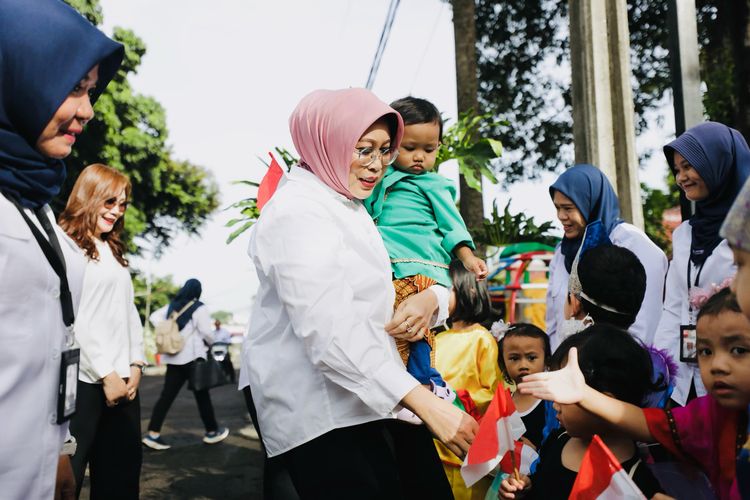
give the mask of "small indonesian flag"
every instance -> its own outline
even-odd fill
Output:
[[[622,468],[619,462],[598,436],[594,435],[583,460],[569,497],[570,500],[616,500],[645,500],[645,497],[630,477]]]
[[[520,441],[515,441],[515,457],[511,457],[511,453],[509,450],[500,462],[500,470],[505,473],[510,475],[514,475],[513,464],[514,462],[520,474],[529,476],[532,463],[538,459],[538,454],[534,448]]]
[[[470,487],[490,472],[500,463],[501,459],[509,450],[514,449],[514,441],[520,438],[525,431],[525,426],[516,410],[509,390],[499,386],[480,423],[479,429],[463,463],[461,467],[461,474],[467,487]]]
[[[271,158],[271,162],[268,169],[259,186],[256,201],[256,205],[259,211],[262,210],[263,206],[270,200],[274,193],[283,174],[283,170],[271,152],[268,153]]]

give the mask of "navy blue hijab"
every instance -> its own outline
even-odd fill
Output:
[[[171,315],[173,311],[181,311],[192,299],[197,301],[181,315],[178,317],[177,322],[179,328],[181,331],[190,320],[193,314],[203,303],[199,301],[202,291],[202,286],[199,280],[195,279],[188,279],[184,285],[170,303],[167,312],[167,318]]]
[[[96,100],[119,68],[124,52],[122,45],[109,39],[71,7],[59,0],[1,0],[0,5],[0,190],[18,199],[24,207],[36,208],[48,203],[59,191],[67,173],[61,160],[46,158],[35,149],[36,141],[57,110],[78,82],[98,63],[99,67],[99,80],[92,96],[92,103]]]
[[[555,191],[559,191],[573,202],[580,212],[588,225],[598,220],[608,236],[617,224],[624,222],[620,217],[619,201],[613,188],[608,179],[601,170],[591,164],[578,164],[566,170],[549,188],[550,196],[554,198]],[[566,269],[570,274],[575,257],[581,245],[583,235],[573,239],[563,238],[561,244],[561,251],[564,256]]]
[[[706,199],[696,202],[695,214],[690,218],[692,236],[690,257],[693,263],[700,267],[722,241],[719,231],[725,217],[742,187],[750,174],[750,149],[744,138],[737,130],[716,122],[705,122],[688,130],[662,149],[674,174],[674,155],[675,151],[685,158],[698,173],[705,183],[709,193]]]

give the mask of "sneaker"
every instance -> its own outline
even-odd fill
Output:
[[[203,442],[207,444],[215,444],[220,442],[227,438],[229,434],[229,428],[224,427],[214,431],[205,433],[203,438]]]
[[[240,435],[249,439],[254,440],[259,440],[260,438],[258,433],[253,425],[249,425],[242,428],[238,431]]]
[[[142,443],[148,447],[155,450],[166,450],[172,447],[168,444],[160,436],[155,438],[148,434],[142,438]]]
[[[444,381],[442,386],[435,382],[436,381],[431,380],[430,382],[431,390],[435,395],[447,401],[452,403],[456,398],[456,394],[448,384]]]

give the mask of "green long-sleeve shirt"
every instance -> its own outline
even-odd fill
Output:
[[[371,196],[363,202],[377,225],[391,260],[391,264],[395,279],[421,274],[432,278],[442,285],[451,286],[448,269],[455,248],[462,243],[474,249],[473,241],[455,204],[455,188],[450,180],[436,173],[411,174],[389,167],[382,182],[376,186]]]

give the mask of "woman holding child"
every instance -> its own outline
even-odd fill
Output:
[[[441,441],[460,456],[467,450],[478,424],[450,403],[435,396],[407,372],[388,331],[394,338],[420,339],[437,305],[436,294],[428,289],[406,301],[394,315],[390,263],[382,239],[361,201],[368,197],[394,159],[404,130],[400,115],[365,89],[351,89],[335,91],[316,91],[303,98],[289,119],[291,132],[301,163],[292,169],[267,205],[252,233],[249,251],[261,281],[243,354],[268,456],[281,456],[302,498],[400,498],[403,492],[396,462],[383,434],[384,424],[401,405],[413,411]],[[434,478],[447,484],[444,476]]]

